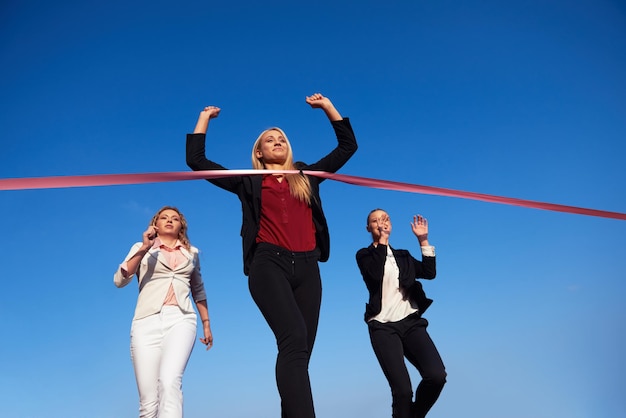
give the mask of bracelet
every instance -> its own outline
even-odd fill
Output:
[[[201,323],[210,322],[210,319],[206,319],[201,321],[203,322]]]

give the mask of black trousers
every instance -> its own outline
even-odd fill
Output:
[[[374,320],[367,322],[372,346],[383,372],[389,383],[392,394],[392,418],[423,418],[435,403],[439,396],[446,381],[446,375],[445,367],[435,346],[426,329],[428,324],[427,320],[416,313],[409,316],[398,322],[382,323]],[[413,402],[413,392],[409,374],[404,359],[405,357],[418,371],[422,378],[415,392],[415,401]]]
[[[321,281],[318,263],[319,250],[295,253],[271,244],[259,243],[251,264],[248,283],[251,295],[273,332],[276,339],[278,350],[276,365],[276,381],[281,400],[282,418],[314,418],[315,414],[308,371],[309,362],[317,331],[321,300]]]

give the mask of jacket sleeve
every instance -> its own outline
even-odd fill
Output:
[[[436,274],[435,257],[430,257],[422,256],[423,261],[416,260],[407,250],[401,250],[396,253],[396,259],[401,258],[408,258],[400,264],[406,268],[400,267],[400,282],[402,287],[409,290],[410,296],[417,304],[421,315],[423,315],[434,300],[427,297],[423,289],[422,283],[418,279],[434,279]]]
[[[422,256],[422,261],[417,260],[413,257],[413,263],[415,271],[415,278],[428,279],[434,279],[436,276],[436,257],[426,256]]]
[[[198,134],[187,134],[186,143],[186,161],[188,166],[194,171],[215,170],[227,170],[226,168],[206,158],[205,144],[206,140],[206,134],[196,133]],[[236,177],[231,177],[207,179],[211,183],[221,188],[231,192],[236,193],[238,188],[241,183],[241,176],[234,176]]]
[[[128,285],[134,276],[134,274],[129,275],[128,277],[124,277],[122,271],[125,266],[127,261],[138,251],[142,244],[141,242],[138,242],[133,245],[125,258],[123,262],[118,268],[114,275],[114,283],[116,287],[120,288]]]
[[[194,269],[191,274],[190,281],[190,287],[193,299],[196,303],[207,299],[206,293],[201,273],[200,265],[199,256],[197,249],[193,248],[192,253],[194,257]]]
[[[357,264],[367,287],[369,291],[375,291],[374,287],[378,287],[383,276],[387,250],[387,245],[379,245],[377,246],[371,245],[358,251],[356,255]]]
[[[310,170],[324,171],[333,173],[339,170],[351,157],[356,151],[358,147],[355,136],[348,118],[345,118],[341,120],[331,122],[333,128],[338,142],[336,148],[323,158],[315,163],[305,167]],[[320,182],[325,179],[320,178]]]

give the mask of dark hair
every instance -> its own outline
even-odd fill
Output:
[[[383,209],[379,208],[377,208],[370,211],[367,216],[366,222],[366,226],[369,225],[369,218],[371,215],[373,213],[377,211],[382,211],[386,213],[388,212]]]

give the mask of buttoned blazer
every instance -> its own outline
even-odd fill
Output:
[[[207,179],[210,183],[237,195],[241,203],[242,209],[242,224],[240,233],[242,240],[244,274],[248,275],[256,244],[256,238],[260,227],[261,205],[262,175],[236,176],[223,178]],[[335,172],[341,168],[357,150],[357,143],[349,119],[345,118],[331,123],[338,141],[338,146],[322,159],[313,164],[307,164],[300,162],[294,164],[297,169]],[[311,206],[317,245],[321,252],[319,261],[324,262],[328,260],[330,252],[330,236],[319,193],[319,184],[325,179],[314,176],[307,176],[311,184],[312,200]],[[226,170],[226,168],[206,158],[205,149],[206,134],[188,134],[186,144],[187,165],[195,171],[204,170]]]
[[[124,277],[120,266],[114,275],[114,284],[119,288],[128,285],[136,275],[138,279],[139,292],[135,312],[134,319],[139,319],[160,312],[171,283],[178,303],[182,311],[186,313],[194,312],[190,296],[197,302],[207,299],[201,274],[198,253],[198,249],[192,246],[189,251],[181,247],[181,251],[185,257],[185,262],[180,263],[176,268],[170,268],[161,248],[151,248],[143,257],[136,273],[128,277]],[[124,261],[128,261],[141,247],[143,243],[139,242],[133,245]]]
[[[411,299],[417,303],[420,314],[424,313],[432,303],[432,299],[427,298],[421,283],[416,279],[434,279],[436,275],[436,257],[423,256],[421,261],[415,259],[407,250],[390,248],[395,258],[399,269],[399,286],[404,289]],[[375,247],[372,243],[369,247],[360,249],[356,254],[356,261],[369,293],[369,297],[364,316],[366,321],[380,313],[382,306],[382,285],[388,246],[379,244]]]

